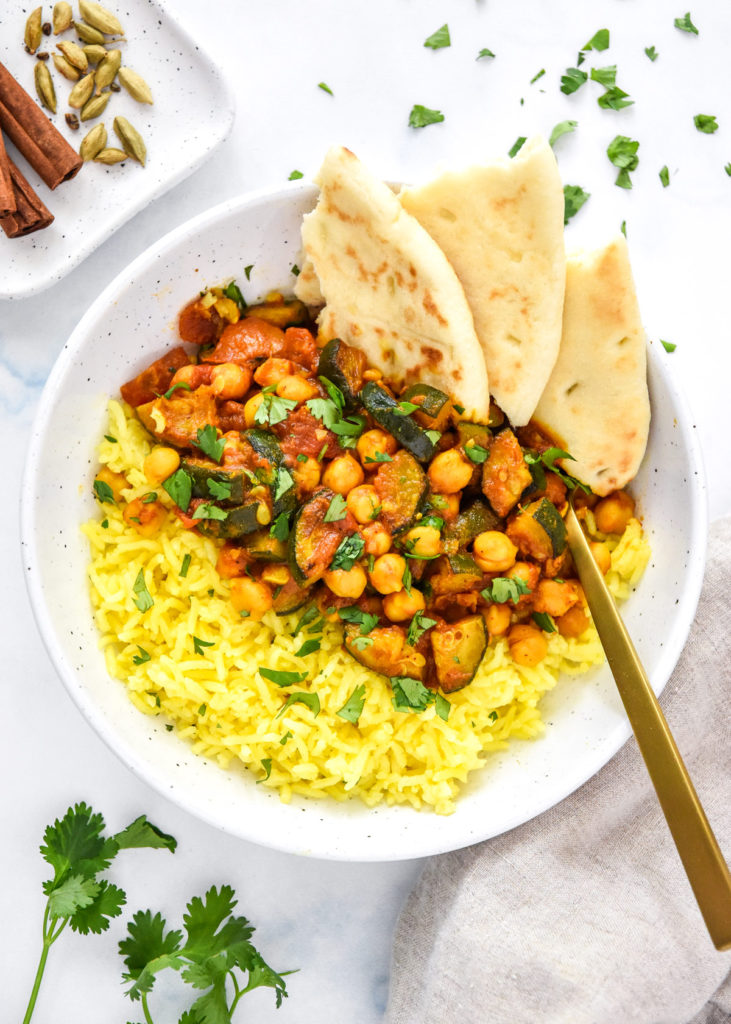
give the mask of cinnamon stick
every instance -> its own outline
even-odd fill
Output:
[[[23,175],[11,159],[6,157],[8,162],[16,206],[16,211],[0,218],[0,225],[5,233],[10,238],[20,237],[49,226],[55,219],[29,184]]]
[[[9,163],[3,140],[2,133],[0,133],[0,218],[12,213],[16,211],[16,203]]]
[[[50,189],[54,189],[60,184],[76,175],[84,162],[52,124],[33,98],[17,82],[4,65],[0,62],[0,126],[25,158]]]

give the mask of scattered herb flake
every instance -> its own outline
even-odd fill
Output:
[[[194,635],[192,639],[193,639],[195,653],[201,656],[205,653],[204,649],[215,646],[215,642],[211,641],[205,641]]]
[[[495,54],[487,48],[482,48],[479,52],[477,56],[476,60],[487,58],[495,58]]]
[[[299,631],[314,620],[318,618],[319,614],[318,609],[314,606],[307,608],[298,621],[293,632],[293,636],[297,635]]]
[[[546,73],[545,69],[541,69],[530,81],[531,86],[533,84],[545,75]]]
[[[696,26],[692,23],[690,12],[687,12],[682,18],[680,17],[674,19],[674,26],[681,31],[692,34],[699,35],[699,32]]]
[[[407,644],[411,646],[415,646],[423,634],[429,629],[436,625],[436,620],[426,617],[424,611],[418,610],[410,622],[407,634]]]
[[[424,42],[423,46],[434,50],[449,47],[451,42],[448,24],[445,24],[427,38]]]
[[[101,526],[103,529],[107,529],[109,525],[109,523],[108,519],[105,519],[101,522]]]
[[[312,712],[315,718],[319,715],[320,709],[320,703],[318,695],[314,693],[300,692],[290,693],[285,703],[275,717],[278,718],[285,713],[286,710],[296,703],[301,703],[308,707]]]
[[[288,469],[284,466],[280,466],[277,472],[276,487],[274,495],[274,502],[278,501],[285,493],[294,487],[294,480]]]
[[[208,478],[206,482],[209,493],[213,498],[220,500],[230,499],[231,495],[231,490],[232,484],[228,481],[218,481],[212,478]]]
[[[565,72],[561,77],[561,82],[560,89],[565,95],[569,95],[575,92],[587,81],[588,77],[587,73],[577,68],[567,68]]]
[[[223,290],[224,296],[235,302],[240,312],[242,313],[247,309],[247,304],[241,291],[235,281],[231,281]]]
[[[724,168],[725,171],[728,176],[731,177],[731,162],[725,165]]]
[[[290,738],[292,738],[293,734],[289,729],[279,741],[280,745],[285,745]]]
[[[411,597],[412,574],[408,563],[406,563],[402,577],[403,586],[407,594]]]
[[[291,273],[295,276],[299,276],[300,273],[300,269],[297,264],[293,264],[291,268]]]
[[[198,712],[199,716],[202,716],[206,714],[207,710],[207,706],[204,702],[198,707]]]
[[[715,115],[699,114],[694,116],[694,123],[697,130],[702,133],[708,134],[712,134],[717,131],[719,126]]]
[[[252,265],[245,266],[244,271],[247,281],[250,280],[251,271],[252,271],[254,266],[252,263]]]
[[[287,512],[282,512],[276,517],[271,526],[269,532],[271,536],[278,540],[283,542],[287,540],[289,535],[290,530]]]
[[[255,413],[254,420],[257,425],[270,426],[284,421],[292,410],[296,408],[297,402],[293,400],[282,398],[272,392],[262,392],[263,398]]]
[[[647,57],[653,62],[656,60],[659,55],[654,45],[645,48],[644,51]]]
[[[260,762],[265,772],[265,773],[262,779],[257,780],[257,784],[258,783],[265,781],[269,778],[271,773],[272,759],[270,758],[262,758]]]
[[[145,649],[138,645],[137,646],[139,653],[138,655],[134,655],[132,659],[134,665],[138,665],[143,664],[151,660],[151,655]]]
[[[520,150],[526,141],[526,137],[518,137],[513,145],[508,152],[508,157],[514,158]]]
[[[337,492],[333,497],[327,510],[324,517],[324,522],[335,522],[344,519],[347,513],[347,506],[345,498]]]
[[[410,415],[411,413],[420,409],[420,405],[406,400],[398,401],[398,406],[393,410],[394,414],[402,416]]]
[[[378,623],[378,615],[365,612],[356,606],[347,606],[338,610],[338,615],[344,621],[359,625],[361,635],[365,636],[373,630]]]
[[[553,149],[555,143],[564,135],[574,132],[578,125],[578,122],[574,120],[566,120],[556,124],[550,133],[549,144]]]
[[[218,429],[211,424],[206,424],[205,427],[197,429],[197,440],[192,443],[197,447],[216,463],[220,463],[226,443],[224,437],[218,438]]]
[[[565,208],[564,213],[564,225],[568,224],[569,220],[580,210],[590,197],[590,193],[583,190],[580,186],[574,185],[566,185],[563,187]]]
[[[112,489],[109,484],[104,481],[99,479],[95,479],[93,485],[93,490],[100,503],[109,503],[116,505]]]
[[[153,605],[154,601],[147,588],[144,577],[144,570],[140,569],[133,585],[133,591],[136,596],[133,601],[140,612],[144,612],[150,609]]]
[[[662,339],[659,339],[662,345],[666,352],[670,353],[676,350],[676,344],[667,341]]]
[[[488,450],[476,443],[465,445],[464,451],[469,460],[476,464],[481,464],[485,462],[488,455]]]
[[[610,33],[608,29],[604,28],[597,31],[582,49],[586,51],[590,50],[603,51],[609,48],[610,42]]]
[[[492,710],[488,716],[488,717],[492,722],[496,722],[498,720],[498,716],[497,712],[493,710],[493,712]]]
[[[292,181],[293,180],[298,180],[304,177],[303,172],[298,170],[294,170],[289,173],[288,180]]]
[[[380,463],[393,461],[391,456],[386,453],[379,451],[375,451],[373,457],[369,456],[365,456],[365,463]]]
[[[307,677],[307,671],[300,672],[273,670],[265,667],[258,667],[259,674],[266,680],[274,683],[278,686],[283,687],[293,685],[304,681]]]
[[[534,612],[532,615],[532,619],[539,627],[543,631],[549,633],[558,632],[551,616],[544,612]]]
[[[186,553],[183,559],[179,573],[179,577],[187,577],[188,572],[191,562],[192,558],[190,553]]]
[[[104,437],[108,442],[113,443],[118,443],[118,439],[111,435],[105,434]]]
[[[392,677],[390,681],[392,686],[393,696],[392,702],[395,710],[401,712],[413,711],[421,714],[429,705],[435,701],[436,694],[423,685],[419,680],[406,677]]]
[[[628,189],[632,189],[632,183],[629,175],[629,171],[634,171],[638,165],[639,159],[637,153],[640,143],[625,136],[617,135],[608,146],[607,153],[611,163],[619,169],[619,173],[615,182],[617,186]]]
[[[360,557],[364,549],[365,543],[362,537],[356,533],[342,539],[335,552],[330,568],[334,570],[341,569],[345,571],[349,571]]]
[[[191,389],[190,385],[185,382],[177,382],[170,387],[164,394],[163,396],[166,400],[170,400],[172,396],[176,390],[185,390],[190,391]]]
[[[422,128],[429,125],[442,122],[446,119],[439,110],[431,109],[419,104],[415,104],[410,111],[408,122],[408,126],[414,128]]]
[[[621,222],[620,229],[621,233],[623,234],[626,239],[627,235],[626,224],[626,219]]]
[[[590,75],[591,79],[608,88],[616,84],[616,64],[604,67],[591,69]]]
[[[300,648],[295,652],[295,656],[300,657],[304,657],[319,650],[321,646],[320,638],[311,638],[304,641]]]
[[[365,684],[360,684],[355,687],[345,703],[336,713],[340,717],[353,724],[357,724],[365,703]]]
[[[613,86],[605,91],[597,100],[598,105],[604,109],[611,109],[617,111],[634,104],[634,100],[630,99],[627,93],[617,86]]]
[[[666,164],[661,169],[659,173],[659,177],[661,181],[664,188],[669,187],[670,179],[669,170]]]
[[[488,601],[494,603],[505,603],[509,601],[516,603],[522,595],[530,593],[530,589],[525,581],[519,576],[514,578],[496,577],[492,580],[489,586],[481,591],[481,595]]]
[[[451,704],[441,693],[437,692],[435,695],[435,711],[438,717],[447,722],[451,708]]]
[[[215,505],[208,503],[203,503],[194,510],[192,517],[193,520],[202,520],[200,519],[219,521],[225,521],[228,516],[228,512]]]
[[[318,83],[318,88],[325,92],[331,96],[335,96],[332,90],[325,82]]]

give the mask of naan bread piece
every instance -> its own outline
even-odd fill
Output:
[[[547,430],[576,461],[562,460],[563,468],[602,496],[624,486],[636,475],[646,448],[650,418],[650,407],[646,376],[646,344],[625,239],[620,235],[603,249],[568,258],[563,327],[559,358],[532,418]]]
[[[325,304],[318,320],[320,336],[327,340],[336,336],[367,353],[369,362],[395,382],[420,380],[449,392],[468,414],[484,421],[489,409],[487,370],[464,291],[452,267],[438,245],[403,208],[390,188],[371,174],[352,152],[342,147],[331,148],[316,180],[322,190],[315,210],[304,217],[302,235],[305,254],[316,275]],[[303,286],[305,296],[312,294],[310,276]]]
[[[555,158],[546,140],[536,137],[526,143],[514,159],[502,158],[491,164],[445,173],[427,185],[403,188],[399,198],[404,208],[416,218],[445,252],[463,286],[485,356],[492,395],[515,427],[528,423],[553,368],[559,349],[565,276],[564,223],[564,195]]]

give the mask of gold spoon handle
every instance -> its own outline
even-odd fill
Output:
[[[566,518],[567,540],[603,647],[636,739],[697,902],[714,945],[720,950],[731,949],[731,875],[656,697],[602,575],[597,566],[573,508],[570,503]]]

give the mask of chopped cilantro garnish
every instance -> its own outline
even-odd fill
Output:
[[[590,74],[591,79],[608,88],[616,84],[616,65],[612,65],[599,68],[592,68]]]
[[[582,49],[586,51],[590,50],[601,51],[608,49],[610,42],[610,34],[608,29],[604,28],[597,31]]]
[[[225,500],[231,498],[231,490],[232,484],[228,481],[218,481],[212,478],[208,478],[206,482],[209,493],[213,498],[220,500]]]
[[[715,133],[718,129],[719,126],[715,115],[699,114],[694,116],[694,123],[697,130],[702,133],[709,134]]]
[[[274,683],[278,686],[283,687],[302,682],[307,678],[307,672],[280,671],[259,666],[258,671],[262,678]]]
[[[318,695],[314,693],[300,692],[290,693],[285,703],[275,717],[278,718],[289,708],[294,704],[301,703],[307,706],[313,713],[314,717],[318,717],[320,710],[320,703]]]
[[[402,416],[410,415],[411,413],[420,409],[420,405],[406,400],[399,401],[397,407],[393,410],[394,414]]]
[[[176,505],[185,513],[190,503],[192,492],[192,476],[180,467],[169,477],[162,483],[162,487],[168,494]]]
[[[556,627],[552,618],[550,615],[544,612],[534,612],[532,615],[532,619],[539,627],[543,631],[549,633],[557,632]]]
[[[656,60],[659,55],[654,45],[645,48],[644,51],[647,57],[653,62]]]
[[[319,650],[321,645],[321,642],[319,638],[311,638],[304,641],[300,648],[295,652],[295,656],[300,657],[304,657]]]
[[[290,527],[289,526],[288,516],[286,512],[281,512],[275,519],[270,527],[269,534],[282,542],[288,539]]]
[[[289,173],[288,180],[293,181],[291,180],[296,180],[300,179],[304,176],[302,172],[298,170],[294,170]]]
[[[434,50],[449,47],[451,43],[450,35],[448,26],[446,23],[427,38],[424,42],[423,46]]]
[[[265,773],[262,779],[257,780],[257,784],[258,783],[265,781],[269,778],[271,773],[272,759],[270,758],[262,758],[260,762],[265,772]]]
[[[319,614],[318,609],[314,606],[310,606],[303,614],[298,621],[293,632],[293,636],[296,636],[300,630],[317,618]]]
[[[142,504],[148,504],[152,503],[156,501],[158,496],[156,492],[148,492],[142,496],[141,501]]]
[[[99,479],[95,479],[93,485],[93,490],[100,503],[106,503],[116,504],[112,490],[109,484],[104,481]]]
[[[109,525],[109,523],[108,519],[105,519],[101,522],[101,526],[103,529],[107,529]]]
[[[194,510],[192,517],[193,520],[199,520],[203,519],[208,520],[225,521],[229,515],[227,511],[209,503],[203,503]]]
[[[615,184],[620,187],[631,190],[632,184],[629,172],[635,170],[639,162],[637,153],[640,143],[625,136],[617,135],[608,146],[607,153],[611,163],[619,169],[618,175]]]
[[[488,450],[476,443],[471,444],[467,444],[464,448],[465,455],[475,464],[480,464],[484,463],[488,455]]]
[[[291,268],[291,273],[295,276],[299,276],[300,272],[300,268],[297,264],[293,264]]]
[[[113,443],[118,443],[118,439],[111,435],[105,434],[104,437],[108,442]]]
[[[692,23],[690,12],[688,12],[682,17],[674,18],[674,26],[681,31],[692,34],[699,35],[699,32],[696,26]]]
[[[204,653],[204,648],[213,647],[216,643],[212,641],[205,641],[201,639],[194,635],[193,637],[193,641],[195,653],[202,656]]]
[[[324,522],[334,522],[344,519],[347,513],[347,506],[345,498],[337,492],[333,497],[327,510],[324,517]]]
[[[659,177],[664,188],[668,187],[670,182],[669,170],[666,164],[661,169],[659,173]]]
[[[496,722],[498,720],[498,716],[497,712],[493,710],[493,712],[492,710],[488,716],[488,717],[492,722]]]
[[[254,265],[249,265],[244,268],[244,271],[247,281],[250,280],[251,271],[253,270]]]
[[[518,137],[513,145],[508,152],[508,156],[512,158],[516,156],[526,141],[526,137]]]
[[[438,717],[447,722],[451,708],[451,704],[441,693],[437,692],[435,695],[435,711]]]
[[[531,78],[530,82],[531,86],[533,84],[546,74],[545,69],[541,69]]]
[[[396,711],[406,713],[410,711],[421,713],[433,703],[437,705],[437,694],[423,685],[419,680],[406,677],[392,677],[390,681],[393,693],[392,703]],[[436,711],[440,718],[445,720],[449,712],[448,708],[449,702],[443,697],[444,704],[440,704],[436,707]]]
[[[223,295],[235,302],[241,313],[245,311],[247,307],[247,304],[241,291],[235,281],[231,281],[223,290]]]
[[[565,185],[563,189],[564,195],[564,225],[568,224],[569,220],[578,212],[590,197],[590,193],[583,190],[580,186],[574,185]]]
[[[426,617],[424,611],[420,610],[415,613],[410,623],[407,634],[407,644],[414,647],[418,641],[426,631],[436,625],[436,620]]]
[[[334,96],[332,89],[324,82],[318,83],[318,88],[332,96]]]
[[[369,456],[365,456],[365,463],[379,463],[388,462],[392,461],[392,457],[386,453],[379,451],[375,451],[373,457]]]
[[[163,396],[166,400],[170,400],[175,391],[179,389],[184,390],[190,391],[191,389],[190,385],[185,382],[177,382],[170,387],[164,394]]]
[[[291,411],[296,408],[297,402],[293,400],[282,398],[265,388],[262,393],[263,398],[255,413],[254,420],[256,424],[267,426],[283,422]]]
[[[365,612],[356,606],[347,606],[338,610],[338,615],[342,620],[350,623],[359,625],[361,635],[364,636],[371,632],[378,623],[378,615]]]
[[[406,563],[402,577],[403,586],[407,594],[411,597],[412,574],[408,563]]]
[[[336,713],[340,717],[353,724],[357,724],[365,703],[365,685],[361,684],[355,687],[345,703]]]
[[[153,599],[149,592],[144,579],[144,570],[140,569],[133,585],[133,591],[136,596],[134,599],[134,603],[140,612],[144,612],[150,609],[154,603]]]
[[[408,122],[408,126],[414,128],[422,128],[429,125],[445,121],[444,115],[438,110],[428,108],[419,104],[415,104],[410,111]]]
[[[349,571],[361,555],[364,549],[365,544],[363,539],[360,535],[356,533],[342,539],[335,552],[331,565],[332,570],[341,569],[345,571]]]
[[[626,219],[621,222],[620,229],[621,233],[623,234],[626,239],[627,235],[626,224]]]
[[[292,733],[289,729],[279,741],[280,745],[285,745],[289,739],[294,735]]]
[[[605,91],[597,100],[598,105],[604,109],[620,110],[634,104],[634,100],[630,99],[627,93],[617,86],[613,86]]]
[[[307,401],[306,406],[315,418],[320,419],[327,429],[331,429],[335,423],[339,420],[341,413],[334,401],[330,399],[315,398]]]
[[[481,591],[482,598],[493,603],[505,603],[509,601],[516,603],[521,595],[530,593],[530,589],[525,581],[521,577],[517,576],[513,578],[501,577],[495,577],[489,586]]]
[[[495,58],[495,54],[487,48],[482,48],[479,52],[477,56],[476,61],[484,58]]]
[[[435,430],[425,430],[426,435],[434,446],[438,443],[442,436],[440,432]]]
[[[278,501],[287,491],[294,487],[294,480],[288,469],[284,466],[280,466],[277,472],[275,493],[274,494],[274,502]]]
[[[662,345],[666,352],[670,353],[674,351],[677,347],[675,343],[672,343],[662,339],[659,339]]]
[[[218,438],[218,433],[216,428],[211,424],[206,424],[204,427],[197,430],[197,440],[192,443],[197,447],[216,463],[220,463],[226,443],[224,438]]]
[[[726,173],[730,178],[731,176],[731,161],[724,166],[724,169]]]
[[[139,653],[138,655],[134,655],[132,659],[133,664],[138,665],[143,664],[151,660],[151,655],[145,649],[138,645],[137,646]]]
[[[578,122],[574,120],[566,120],[556,124],[550,133],[549,144],[552,148],[556,142],[564,135],[574,132],[578,125]]]
[[[587,81],[588,77],[587,73],[577,68],[567,68],[565,72],[561,77],[561,82],[560,89],[564,94],[569,95],[575,92]]]
[[[187,577],[188,572],[191,562],[191,553],[186,553],[183,559],[179,573],[179,577]]]

